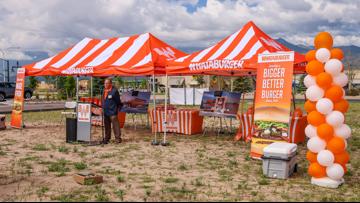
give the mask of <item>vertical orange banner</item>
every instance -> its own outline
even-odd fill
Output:
[[[24,106],[24,98],[25,78],[25,69],[23,68],[19,68],[17,71],[16,85],[14,101],[12,110],[11,123],[11,127],[16,128],[22,128],[23,124],[22,114]]]
[[[289,133],[288,134],[290,117],[292,92],[293,69],[294,57],[294,52],[283,52],[281,53],[261,54],[258,58],[258,62],[259,66],[257,72],[255,107],[254,121],[255,123],[255,136],[270,139],[288,139]]]

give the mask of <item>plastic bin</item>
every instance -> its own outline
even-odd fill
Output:
[[[263,164],[263,174],[266,176],[271,178],[286,179],[292,175],[297,169],[297,154],[296,156],[297,150],[297,145],[289,143],[274,143],[264,148],[264,155],[262,156]]]

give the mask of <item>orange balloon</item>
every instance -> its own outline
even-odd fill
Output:
[[[324,123],[320,125],[317,128],[317,133],[320,138],[324,140],[328,141],[332,139],[334,135],[334,130],[332,126],[326,123]]]
[[[350,158],[350,156],[348,152],[347,151],[343,151],[343,152],[339,154],[335,154],[335,163],[337,163],[343,165],[344,165],[349,162]]]
[[[313,60],[316,60],[315,54],[316,56],[316,50],[311,50],[307,52],[305,56],[306,61],[309,62]]]
[[[316,77],[316,82],[318,85],[320,87],[324,89],[329,89],[327,88],[331,87],[333,79],[331,75],[325,72],[323,72],[319,74]]]
[[[327,144],[327,149],[333,152],[333,154],[340,154],[344,152],[345,150],[345,145],[346,147],[344,139],[340,137],[335,136],[329,140]]]
[[[315,76],[323,72],[324,72],[324,64],[316,60],[313,60],[309,62],[306,66],[306,72],[311,75],[314,76]]]
[[[317,153],[314,153],[310,151],[307,151],[306,157],[307,159],[310,163],[314,163],[317,162]]]
[[[307,100],[304,105],[304,107],[307,113],[309,113],[316,110],[316,102],[313,102],[309,100]]]
[[[335,103],[341,101],[343,97],[343,89],[339,86],[335,85],[331,87],[325,91],[325,97],[330,99],[331,100]]]
[[[330,33],[326,32],[321,32],[317,34],[314,40],[314,45],[316,49],[322,48],[326,48],[330,50],[331,50],[333,45],[333,39]]]
[[[346,113],[348,111],[349,107],[349,102],[347,100],[344,99],[340,100],[341,101],[335,103],[334,106],[334,110],[341,111],[339,112]]]
[[[334,48],[330,50],[331,54],[331,58],[333,59],[337,59],[342,60],[344,57],[343,51],[341,49],[337,48]]]
[[[325,123],[326,121],[325,116],[320,113],[317,111],[313,111],[309,113],[307,117],[308,123],[316,127],[320,125]]]
[[[321,178],[326,177],[326,168],[320,165],[320,164],[316,162],[311,164],[310,165],[308,169],[308,174],[313,177],[317,178]]]

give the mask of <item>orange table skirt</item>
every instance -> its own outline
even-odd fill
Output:
[[[290,130],[289,132],[290,134],[288,142],[293,143],[301,143],[305,142],[306,135],[305,134],[305,128],[307,125],[307,116],[304,116],[300,117],[293,117],[291,120],[290,126]],[[252,135],[255,131],[254,127],[252,126],[253,118],[252,114],[249,114],[245,113],[241,115],[238,115],[238,119],[240,120],[240,124],[239,129],[237,134],[237,138],[247,141],[251,140]]]
[[[101,113],[102,109],[96,111],[100,112],[100,115],[96,114],[98,115],[93,115],[91,119],[92,125],[95,126],[102,126],[102,117]],[[118,118],[120,126],[120,128],[124,128],[126,117],[126,113],[120,112],[118,114]]]
[[[167,132],[171,132],[188,135],[192,135],[202,133],[203,117],[199,115],[199,110],[189,109],[173,109],[167,111]],[[150,111],[149,109],[149,114],[152,126],[152,132],[165,132],[165,111],[162,109],[157,109],[155,112],[152,108]]]

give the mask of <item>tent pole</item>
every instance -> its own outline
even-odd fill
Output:
[[[77,75],[76,80],[76,101],[78,104],[79,98],[79,78]]]
[[[230,89],[232,93],[234,91],[233,86],[233,79],[234,79],[232,75],[230,78]],[[230,129],[232,132],[232,118],[230,118]]]
[[[168,76],[166,73],[166,83],[165,87],[166,85],[165,92],[165,110],[164,108],[165,114],[165,120],[164,135],[163,141],[162,144],[161,142],[162,146],[167,146],[170,144],[166,142],[167,131],[168,117],[167,107],[168,97]]]
[[[90,94],[92,99],[93,97],[93,78],[91,75],[90,86],[90,91],[91,93]]]
[[[156,96],[155,87],[156,89],[155,82],[155,75],[154,73],[152,77],[153,87],[153,92],[152,90],[153,96],[153,105],[154,105],[152,113],[154,113],[153,120],[154,135],[155,139],[153,140],[151,144],[154,145],[159,145],[159,142],[157,140],[157,126],[158,128],[157,123],[158,121],[157,120],[156,103]]]

